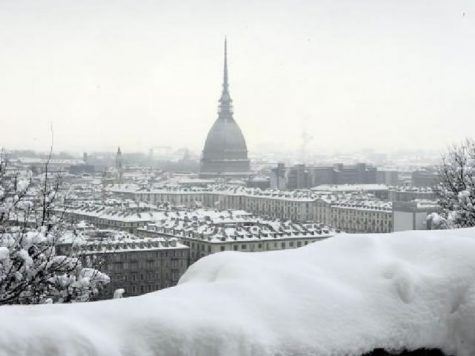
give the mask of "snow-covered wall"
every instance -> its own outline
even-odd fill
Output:
[[[475,229],[439,231],[424,231],[374,235],[343,235],[294,250],[260,253],[225,252],[212,255],[195,263],[182,278],[178,286],[139,297],[101,302],[70,305],[14,306],[0,307],[0,355],[233,355],[358,355],[376,348],[396,349],[430,347],[463,356],[475,355]]]

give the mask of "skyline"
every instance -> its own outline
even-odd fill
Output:
[[[227,34],[229,45],[230,90],[234,101],[235,118],[245,135],[250,153],[270,147],[298,151],[302,144],[302,131],[313,138],[308,145],[309,152],[348,151],[370,149],[388,152],[403,149],[442,151],[448,144],[462,140],[473,130],[474,75],[468,70],[475,59],[475,52],[471,47],[475,34],[474,6],[467,1],[442,2],[398,2],[397,6],[388,1],[332,2],[289,1],[252,3],[244,2],[190,1],[177,4],[159,4],[146,0],[137,5],[130,1],[96,3],[92,2],[46,1],[41,3],[4,1],[0,5],[0,47],[5,55],[0,58],[0,94],[4,100],[0,108],[0,146],[16,149],[25,148],[48,150],[50,143],[50,125],[54,130],[55,151],[71,150],[76,152],[110,150],[120,146],[127,151],[145,151],[154,146],[188,147],[200,153],[209,129],[216,118],[222,73],[222,41]]]

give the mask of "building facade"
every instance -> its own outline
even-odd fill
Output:
[[[124,296],[134,296],[158,290],[176,285],[179,279],[188,266],[189,258],[189,248],[185,245],[172,238],[144,238],[114,230],[89,229],[80,233],[82,234],[65,240],[56,245],[57,253],[70,256],[71,252],[80,257],[85,265],[98,269],[110,277],[110,282],[100,292],[98,299],[111,299],[116,289],[124,289]]]

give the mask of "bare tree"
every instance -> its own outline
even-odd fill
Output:
[[[0,304],[30,304],[54,302],[86,301],[98,293],[99,289],[110,280],[107,276],[93,268],[86,266],[76,254],[57,255],[57,247],[61,240],[64,226],[61,216],[55,214],[54,209],[61,187],[61,175],[51,175],[50,168],[51,151],[44,167],[44,173],[39,177],[34,177],[30,171],[17,169],[10,166],[6,155],[2,152],[0,156]]]
[[[475,141],[471,139],[467,139],[459,145],[455,145],[449,148],[448,152],[443,156],[441,164],[438,171],[440,182],[435,188],[438,197],[438,201],[441,208],[441,217],[443,220],[443,225],[450,227],[468,227],[475,226]]]

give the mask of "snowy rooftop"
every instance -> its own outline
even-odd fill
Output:
[[[470,356],[475,355],[475,258],[475,229],[405,232],[389,234],[343,235],[298,249],[258,253],[226,252],[210,255],[193,264],[181,278],[178,286],[137,297],[90,303],[30,306],[9,306],[0,308],[0,354],[45,356],[56,355],[264,355],[359,355],[377,348],[392,350],[427,348],[439,348],[447,354]]]
[[[171,219],[147,225],[147,227],[138,231],[146,231],[159,234],[171,234],[175,236],[218,243],[223,242],[228,242],[258,240],[302,239],[306,238],[313,239],[321,239],[333,236],[335,235],[335,231],[328,227],[321,224],[311,223],[297,224],[288,221],[284,222],[277,220],[266,220],[249,216],[249,217],[244,216],[233,220],[224,221],[214,220],[215,221],[181,220]]]
[[[129,207],[127,206],[106,206],[94,204],[84,204],[77,208],[66,209],[66,213],[75,215],[92,217],[109,220],[128,222],[148,222],[172,220],[198,221],[227,222],[238,221],[251,215],[253,215],[243,210],[224,210],[222,211],[210,209],[204,209],[170,208],[162,208],[161,210],[151,211],[150,210],[139,212],[135,210],[136,206]],[[144,208],[148,208],[148,204],[144,204]],[[138,207],[143,207],[139,203]]]
[[[135,191],[136,193],[167,194],[173,195],[174,194],[218,194],[243,196],[281,200],[312,202],[319,200],[331,204],[346,204],[349,208],[352,204],[356,207],[365,205],[366,208],[370,207],[372,209],[379,207],[384,210],[391,209],[391,203],[384,202],[367,192],[378,190],[388,190],[386,185],[368,184],[368,189],[355,189],[356,186],[360,187],[366,185],[348,185],[340,190],[322,190],[320,191],[304,190],[282,191],[284,190],[251,188],[238,186],[232,186],[225,184],[202,187],[164,186],[147,189],[143,188]],[[379,187],[379,189],[370,189],[369,186],[374,188]]]
[[[375,200],[343,200],[333,204],[333,208],[338,208],[354,209],[363,210],[373,210],[371,211],[377,210],[383,212],[392,212],[392,202],[379,201]]]
[[[235,195],[262,196],[269,197],[273,197],[281,199],[298,200],[313,200],[317,198],[317,195],[308,190],[289,191],[271,190],[272,189],[263,190],[256,188],[249,188],[237,185],[225,184],[213,184],[205,187],[196,186],[163,185],[150,188],[139,188],[134,185],[130,185],[112,186],[108,188],[109,191],[117,193],[122,193],[126,192],[131,193],[145,193],[180,194],[187,193],[191,194],[212,193]]]
[[[334,185],[322,184],[324,185],[319,185],[310,189],[314,191],[342,192],[348,192],[369,191],[388,191],[388,186],[381,184],[340,184]]]
[[[419,199],[417,199],[412,202],[415,202],[417,204],[417,208],[429,208],[440,209],[440,206],[437,201],[431,200]]]
[[[391,191],[402,192],[408,192],[427,193],[433,193],[434,191],[431,187],[427,187],[423,186],[419,187],[407,185],[402,185],[404,186],[393,186],[389,187],[390,192]]]
[[[136,184],[132,183],[127,183],[129,184],[113,184],[106,187],[106,190],[109,191],[120,193],[121,192],[135,192],[140,189],[140,186]]]
[[[34,157],[21,157],[17,160],[24,164],[43,164],[41,165],[48,163],[52,165],[72,165],[85,163],[82,160],[78,159],[60,159],[52,158],[50,159]]]
[[[123,240],[102,242],[94,241],[89,241],[82,244],[80,246],[82,253],[114,253],[140,251],[151,251],[167,249],[189,249],[186,245],[180,243],[175,239],[145,238],[128,238]]]
[[[150,211],[146,212],[141,212],[129,211],[125,209],[121,209],[110,207],[95,205],[85,205],[77,208],[69,209],[58,209],[57,211],[61,213],[64,211],[66,214],[91,217],[98,218],[105,220],[117,221],[126,222],[150,222],[160,218],[161,216],[161,212]]]
[[[312,201],[317,199],[322,195],[314,193],[309,190],[302,190],[286,191],[271,189],[250,188],[241,186],[235,186],[224,184],[220,185],[212,185],[205,187],[201,187],[165,186],[157,187],[150,189],[141,189],[137,191],[137,193],[168,194],[182,194],[186,193],[191,194],[197,194],[197,195],[205,193],[210,194],[218,194],[242,196],[246,196],[272,198],[281,200],[304,201]]]
[[[188,247],[180,243],[177,239],[171,238],[164,238],[156,237],[152,238],[146,237],[140,237],[127,232],[114,230],[96,229],[91,228],[80,232],[66,231],[63,235],[60,241],[61,244],[69,245],[73,245],[80,249],[81,253],[104,253],[140,251],[167,249],[187,249]]]

